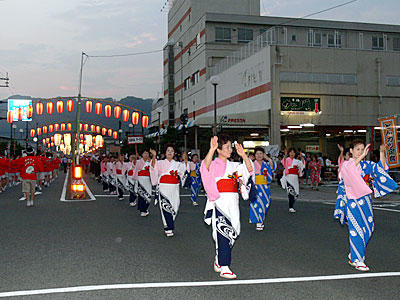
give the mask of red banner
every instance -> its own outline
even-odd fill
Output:
[[[379,119],[381,131],[382,139],[383,142],[386,146],[386,157],[388,161],[388,166],[391,168],[400,167],[399,149],[396,122],[396,117],[394,116],[392,117]]]

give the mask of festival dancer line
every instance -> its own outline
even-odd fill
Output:
[[[128,168],[128,164],[124,162],[124,155],[120,154],[117,161],[114,164],[114,172],[119,202],[124,200],[124,193],[126,182],[126,176],[125,174]]]
[[[231,254],[233,246],[240,233],[239,188],[246,184],[249,178],[253,173],[253,167],[251,162],[244,151],[243,146],[237,143],[235,145],[237,153],[243,160],[244,164],[229,161],[233,150],[231,141],[228,136],[220,135],[219,137],[215,136],[211,138],[209,151],[202,163],[200,170],[204,187],[207,194],[207,201],[205,211],[205,221],[208,225],[212,225],[212,235],[215,242],[216,250],[216,256],[213,264],[215,272],[220,273],[220,276],[229,279],[233,279],[238,276],[230,270],[231,260]],[[218,157],[213,161],[213,156],[217,150]]]
[[[101,179],[103,188],[103,192],[107,192],[109,191],[108,178],[109,178],[108,173],[107,165],[108,161],[108,157],[104,157],[101,162],[100,165],[100,175]]]
[[[126,180],[127,191],[128,189],[130,194],[129,201],[129,205],[132,207],[136,206],[137,202],[136,201],[137,195],[135,191],[136,181],[134,177],[134,174],[137,162],[137,156],[133,154],[132,153],[129,157],[128,167],[127,172],[127,182]]]
[[[172,143],[165,146],[165,153],[166,159],[162,160],[156,160],[156,151],[151,149],[152,159],[150,169],[150,173],[152,185],[158,185],[158,199],[165,233],[167,237],[171,237],[174,235],[175,223],[175,219],[177,215],[180,204],[179,177],[183,178],[185,172],[189,170],[187,159],[187,155],[185,155],[185,162],[178,162],[173,159],[175,154],[175,147]],[[185,185],[183,181],[181,185]]]
[[[149,213],[148,209],[151,201],[152,193],[152,185],[150,177],[150,170],[151,162],[148,150],[144,149],[142,152],[142,158],[136,162],[136,166],[134,172],[133,178],[135,181],[135,193],[138,198],[138,208],[141,217],[146,217]]]
[[[199,192],[201,188],[201,176],[200,171],[201,163],[199,162],[199,158],[197,154],[193,154],[192,156],[192,160],[189,164],[190,169],[191,187],[191,198],[193,206],[198,206],[198,204],[197,200]]]
[[[109,190],[110,194],[115,195],[117,194],[116,187],[116,178],[114,172],[115,172],[114,169],[115,158],[111,156],[106,165],[106,167],[108,171],[108,182]]]
[[[340,174],[343,179],[347,198],[346,213],[348,221],[349,239],[350,245],[349,264],[359,271],[370,271],[365,262],[365,251],[374,230],[374,225],[372,201],[371,194],[373,189],[375,197],[381,197],[397,189],[398,185],[387,173],[388,168],[385,155],[385,145],[380,145],[380,159],[379,163],[364,160],[368,153],[370,145],[364,146],[364,142],[360,140],[355,140],[352,144],[350,151],[353,157],[343,163]]]
[[[296,211],[294,207],[295,202],[299,195],[299,175],[301,175],[305,166],[305,162],[302,154],[301,157],[301,161],[295,158],[296,156],[296,152],[295,148],[290,148],[288,152],[285,148],[284,157],[281,162],[285,169],[284,175],[281,179],[281,183],[283,188],[287,190],[288,197],[289,201],[289,213],[295,213]],[[287,156],[289,153],[289,157]]]
[[[265,154],[264,148],[258,147],[255,148],[254,175],[254,181],[256,188],[257,196],[255,201],[250,203],[250,223],[256,224],[256,230],[261,232],[264,228],[264,221],[270,207],[271,201],[271,195],[270,184],[273,178],[273,173],[276,168],[276,164],[269,156]]]

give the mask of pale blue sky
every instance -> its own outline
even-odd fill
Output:
[[[166,12],[159,12],[166,0],[0,0],[0,77],[9,71],[11,88],[0,88],[0,100],[16,93],[38,97],[72,96],[77,94],[78,77],[81,51],[94,55],[105,54],[118,54],[161,49],[166,42]],[[111,97],[119,99],[129,95],[147,98],[153,98],[162,93],[162,53],[150,55],[110,59],[90,58],[85,66],[84,75],[83,95],[94,97]],[[400,24],[400,0],[360,0],[347,6],[318,15],[312,18],[393,24]],[[347,1],[344,0],[264,0],[261,9],[262,15],[300,17]]]

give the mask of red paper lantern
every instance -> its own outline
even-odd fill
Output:
[[[60,124],[56,123],[54,125],[54,131],[58,131],[59,129],[59,125]]]
[[[63,113],[63,109],[64,105],[63,106],[63,101],[59,100],[56,105],[57,107],[57,111],[59,114]]]
[[[84,124],[84,131],[88,131],[89,129],[89,125],[88,124]]]
[[[53,125],[49,125],[49,132],[53,132],[53,127],[54,129]]]
[[[92,101],[88,100],[86,102],[86,109],[87,113],[91,113],[92,111]]]
[[[54,148],[54,142],[53,142],[50,144],[52,148],[53,146]]]
[[[67,130],[70,131],[72,130],[72,125],[73,124],[69,123],[67,125]]]
[[[111,115],[111,108],[112,110],[111,105],[106,105],[105,108],[105,115],[108,119]]]
[[[19,121],[22,120],[23,116],[23,111],[22,107],[19,107],[17,111],[17,116]]]
[[[39,126],[37,129],[37,135],[41,135],[41,129]]]
[[[107,133],[107,129],[106,128],[102,128],[102,135],[106,135]]]
[[[143,116],[142,119],[142,124],[143,128],[147,128],[148,124],[148,116]]]
[[[53,106],[54,106],[52,102],[51,101],[47,103],[47,112],[48,114],[52,114],[53,112]]]
[[[36,111],[37,115],[42,115],[43,111],[43,104],[40,102],[39,101],[36,105]]]
[[[46,143],[49,144],[50,143],[50,139],[48,138],[46,138]]]
[[[46,143],[46,139],[43,139],[43,145],[47,144]]]
[[[113,138],[116,139],[118,138],[118,133],[119,132],[115,131],[113,133]]]
[[[95,106],[95,111],[97,115],[100,115],[102,111],[102,104],[99,102],[97,102]]]
[[[47,134],[47,128],[48,130],[47,126],[43,126],[43,134]]]
[[[51,142],[54,142],[54,136],[51,136]]]
[[[130,113],[129,114],[129,110],[123,110],[123,115],[122,113],[123,117],[123,121],[125,122],[128,122]]]
[[[101,130],[101,127],[100,126],[96,126],[96,133],[99,134],[100,134]]]
[[[33,109],[31,105],[30,104],[27,108],[27,118],[30,119],[32,118],[33,113]]]
[[[90,132],[91,131],[94,132],[95,130],[95,125],[91,125],[90,129],[91,128]]]
[[[30,133],[31,137],[34,137],[35,135],[35,129],[31,129]]]
[[[83,134],[80,134],[80,139],[82,142],[83,138]]]
[[[83,125],[81,122],[79,125],[79,130],[82,131]]]
[[[8,111],[7,114],[7,122],[10,124],[12,124],[13,120],[13,113],[12,111]]]
[[[63,123],[61,123],[61,131],[65,131],[66,125]]]
[[[67,110],[68,112],[72,112],[73,110],[73,99],[72,101],[71,99],[67,101]]]
[[[119,119],[121,115],[121,107],[119,106],[115,106],[114,109],[114,115],[116,119]]]
[[[110,136],[111,137],[113,133],[112,129],[108,129],[108,136]]]
[[[132,123],[135,125],[139,124],[138,123],[139,117],[139,113],[137,112],[133,112],[132,115]]]

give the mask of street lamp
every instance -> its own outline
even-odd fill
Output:
[[[215,137],[217,134],[217,100],[216,102],[217,94],[217,86],[220,82],[220,80],[219,76],[215,75],[216,76],[212,76],[210,79],[211,84],[214,86],[214,129],[213,131]]]

